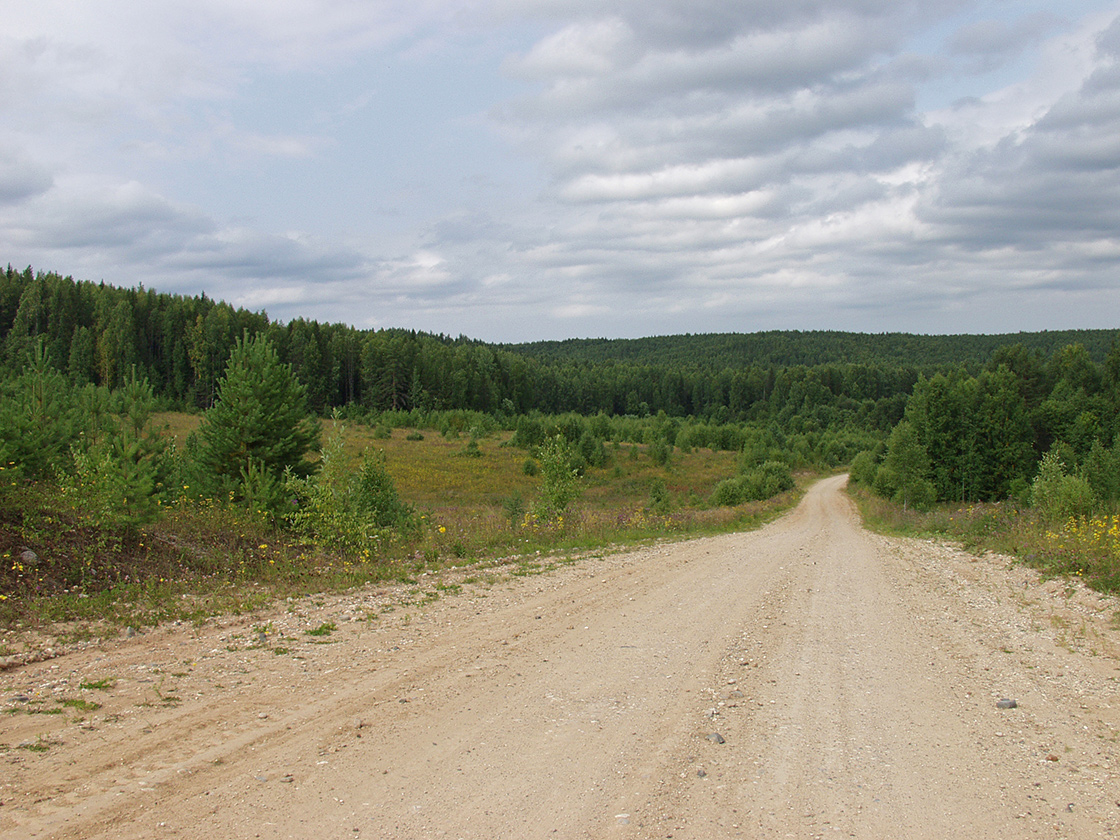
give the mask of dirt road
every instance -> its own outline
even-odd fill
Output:
[[[0,836],[7,838],[479,838],[1055,838],[1120,836],[1120,604],[1037,576],[998,557],[975,558],[944,545],[883,538],[862,530],[839,476],[815,485],[795,511],[758,532],[690,541],[581,561],[526,578],[491,569],[435,601],[401,588],[298,603],[254,621],[163,628],[0,672],[0,752]],[[1017,708],[997,708],[1000,698],[1016,699]]]

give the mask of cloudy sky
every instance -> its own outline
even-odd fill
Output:
[[[976,333],[1120,326],[1120,0],[196,0],[0,0],[0,262],[124,286],[207,295],[287,320],[300,316],[366,328],[403,327],[497,341],[786,329]]]

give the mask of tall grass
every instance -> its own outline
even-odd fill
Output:
[[[1012,556],[1050,576],[1074,577],[1101,592],[1120,592],[1120,515],[1106,515],[1070,517],[1057,523],[1049,521],[1037,511],[1012,502],[941,505],[927,512],[906,510],[856,485],[849,490],[857,502],[867,526],[879,532],[910,536],[947,538],[961,543],[970,550],[998,552]]]

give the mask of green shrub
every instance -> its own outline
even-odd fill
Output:
[[[504,500],[502,505],[504,513],[511,527],[515,527],[523,518],[526,511],[526,505],[522,496],[519,492],[515,492],[512,496]]]
[[[741,477],[745,501],[758,501],[771,498],[794,487],[794,481],[789,468],[786,464],[775,461],[766,461]]]
[[[649,498],[646,507],[647,511],[653,514],[662,516],[670,513],[671,507],[671,498],[667,487],[664,481],[658,478],[651,483]]]
[[[596,437],[588,430],[582,434],[577,445],[578,453],[586,464],[593,467],[603,467],[607,461],[607,454],[602,439]]]
[[[293,529],[324,545],[368,554],[379,539],[392,531],[411,531],[419,526],[414,509],[401,500],[386,467],[383,452],[365,453],[358,473],[351,471],[343,452],[343,430],[341,424],[336,424],[335,431],[325,447],[319,473],[305,478],[289,474],[285,487],[290,508],[285,518]]]
[[[315,466],[304,457],[319,446],[320,424],[309,414],[306,404],[306,389],[297,379],[289,365],[281,363],[274,347],[264,336],[250,337],[247,332],[237,342],[227,366],[225,375],[218,385],[217,403],[206,413],[198,432],[199,479],[208,480],[215,490],[240,492],[242,479],[254,461],[278,481],[288,471],[301,476],[312,474]]]
[[[875,475],[874,483],[875,491],[906,508],[912,506],[919,509],[926,509],[936,501],[936,488],[930,478],[931,468],[929,455],[920,440],[913,424],[903,419],[892,431],[887,444],[884,460]]]
[[[267,522],[274,522],[277,516],[283,514],[289,497],[286,491],[285,480],[277,477],[260,462],[252,458],[246,466],[242,468],[239,489],[240,502],[252,517]]]
[[[36,479],[50,477],[55,471],[69,469],[71,448],[80,446],[89,414],[78,410],[73,390],[63,375],[54,368],[42,342],[38,340],[22,373],[12,381],[0,383],[0,462],[13,474],[18,470],[21,477]]]
[[[541,446],[538,453],[541,467],[541,496],[537,513],[543,518],[562,515],[570,503],[580,496],[579,475],[571,466],[574,455],[572,445],[560,434],[546,440]]]
[[[739,478],[730,478],[720,481],[713,492],[711,501],[714,505],[721,506],[735,506],[745,501],[741,482]]]
[[[721,481],[716,487],[712,497],[712,504],[723,506],[733,506],[751,501],[763,501],[793,488],[795,484],[788,466],[776,461],[766,461],[736,477]]]
[[[849,469],[849,473],[852,480],[867,487],[873,486],[878,468],[878,464],[872,452],[865,450],[858,453],[853,459]]]
[[[654,464],[661,466],[666,466],[670,463],[673,446],[664,440],[659,438],[651,443],[648,450],[650,457]]]
[[[155,474],[147,465],[116,458],[108,448],[100,447],[95,451],[82,452],[76,449],[72,454],[72,469],[58,473],[60,488],[76,507],[89,516],[92,523],[101,528],[128,528],[153,521],[158,516],[158,505],[155,495]]]
[[[367,519],[382,528],[411,529],[415,524],[415,510],[400,498],[394,483],[386,468],[384,453],[364,453],[361,469],[349,495],[351,504],[359,517]]]
[[[129,378],[113,397],[115,414],[104,418],[97,424],[106,431],[98,441],[85,449],[74,446],[71,452],[72,469],[58,469],[58,484],[77,509],[86,513],[98,527],[131,529],[158,519],[170,472],[166,441],[152,425],[152,414],[155,402],[152,390],[147,380],[138,378],[134,368]]]
[[[1088,481],[1081,477],[1067,474],[1065,470],[1065,465],[1056,449],[1052,448],[1041,460],[1038,474],[1032,483],[1030,497],[1032,506],[1046,519],[1052,521],[1061,521],[1071,517],[1088,515],[1097,501]]]
[[[1094,440],[1089,453],[1081,465],[1080,474],[1089,484],[1098,500],[1120,501],[1120,437],[1119,436],[1109,449],[1099,440]]]

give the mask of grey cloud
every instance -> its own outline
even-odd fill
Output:
[[[1005,139],[994,148],[962,156],[940,176],[937,189],[918,207],[921,218],[944,227],[946,234],[975,248],[1016,247],[1035,250],[1060,242],[1077,243],[1102,238],[1118,241],[1120,229],[1120,73],[1110,61],[1089,76],[1079,89],[1060,98],[1035,124]],[[1074,249],[1070,258],[1074,264],[1081,258]]]
[[[178,252],[168,256],[167,264],[182,270],[216,272],[233,277],[250,278],[305,278],[314,276],[341,279],[362,276],[366,261],[357,253],[337,246],[322,246],[293,237],[237,228],[223,228],[183,241]]]
[[[838,147],[821,144],[810,144],[786,156],[787,162],[783,170],[788,176],[817,174],[824,175],[835,174],[857,176],[883,176],[909,164],[927,164],[938,160],[949,145],[943,129],[939,127],[926,127],[913,124],[905,124],[895,128],[875,125],[871,142],[852,143]]]
[[[1101,54],[1110,56],[1114,58],[1120,57],[1120,17],[1119,17],[1097,37],[1097,47]]]
[[[664,110],[671,101],[674,112],[709,111],[728,101],[747,96],[795,91],[861,68],[877,47],[887,48],[891,40],[886,29],[875,22],[838,15],[804,22],[796,28],[778,31],[748,30],[706,50],[661,50],[642,45],[640,58],[633,60],[634,49],[625,50],[626,59],[616,62],[603,55],[602,67],[593,73],[555,71],[545,92],[514,105],[513,116],[551,121],[608,113],[614,118],[620,114]],[[522,64],[533,63],[532,53]]]
[[[883,200],[888,196],[889,191],[887,187],[875,179],[859,177],[839,177],[828,179],[828,183],[817,183],[808,191],[807,200],[798,203],[794,211],[800,216],[827,216],[828,214],[848,212],[865,204]]]
[[[553,82],[538,96],[521,102],[504,116],[530,147],[547,156],[555,177],[554,195],[570,202],[659,201],[670,198],[737,196],[775,185],[788,196],[784,201],[771,196],[752,211],[766,216],[795,201],[790,183],[798,174],[840,166],[857,171],[878,170],[935,153],[940,135],[913,126],[914,89],[895,68],[875,66],[870,57],[891,45],[900,35],[883,21],[898,12],[899,4],[879,3],[846,4],[796,3],[776,9],[774,3],[743,10],[740,4],[720,4],[731,20],[720,25],[727,37],[713,40],[684,27],[673,44],[650,37],[645,21],[685,14],[703,17],[702,11],[680,3],[655,2],[638,15],[633,6],[612,5],[611,11],[627,20],[626,36],[641,43],[641,59],[633,60],[634,50],[620,51],[625,60],[586,72],[557,68]],[[571,37],[595,28],[586,22],[570,30]],[[856,191],[869,196],[877,190],[867,183]],[[842,137],[845,132],[867,135],[861,139]],[[617,44],[619,23],[610,26]]]
[[[862,65],[877,43],[885,45],[882,30],[862,22],[839,17],[821,19],[790,30],[776,31],[753,31],[742,34],[725,46],[699,53],[682,51],[651,53],[621,80],[620,93],[630,96],[662,98],[670,94],[691,96],[704,89],[735,93],[745,91],[779,91],[795,89]]]
[[[464,211],[437,221],[432,227],[429,237],[434,243],[468,243],[498,239],[510,236],[510,230],[508,225],[495,219],[487,213]]]
[[[781,160],[790,161],[789,150],[809,148],[837,132],[870,130],[871,151],[859,157],[850,141],[822,156],[829,166],[839,163],[866,168],[879,156],[888,165],[897,165],[897,160],[910,154],[927,155],[942,141],[940,130],[915,127],[907,117],[913,96],[908,86],[885,82],[836,88],[824,87],[790,100],[748,98],[711,113],[659,118],[656,114],[630,119],[621,118],[609,127],[578,129],[545,137],[563,193],[573,199],[584,189],[575,186],[594,178],[634,183],[644,177],[665,186],[668,182],[658,172],[720,169],[728,181],[711,180],[705,187],[720,190],[752,189],[774,178],[783,178]],[[677,194],[694,186],[682,180]],[[720,167],[719,161],[739,162]],[[803,150],[803,162],[810,159]],[[874,140],[881,131],[886,136]]]
[[[527,17],[552,22],[556,20],[584,20],[615,16],[625,19],[635,28],[660,44],[710,46],[732,36],[748,21],[762,29],[815,11],[823,5],[819,0],[790,0],[784,3],[775,3],[770,0],[741,0],[731,3],[720,0],[699,0],[686,4],[671,0],[494,0],[491,4],[499,14],[511,18]]]
[[[746,104],[734,112],[688,121],[659,123],[655,120],[622,125],[621,143],[646,144],[648,154],[632,153],[630,166],[620,167],[617,144],[605,149],[587,148],[578,159],[568,159],[558,194],[571,201],[598,201],[747,191],[786,181],[799,171],[822,171],[840,168],[864,171],[892,168],[916,158],[927,158],[944,142],[940,130],[907,125],[902,119],[912,98],[909,89],[896,85],[878,85],[842,91],[822,91],[796,103]],[[820,146],[817,142],[836,132],[873,128],[877,131],[894,123],[898,127],[858,148],[849,142],[838,146]],[[676,165],[654,168],[645,161],[678,160]]]
[[[822,0],[790,0],[778,4],[770,0],[742,0],[732,3],[721,0],[694,0],[686,4],[673,0],[631,0],[618,4],[633,27],[652,42],[662,46],[707,49],[729,42],[736,34],[746,30],[771,30],[810,21],[840,10],[853,17],[884,17],[902,14],[913,4],[888,0],[849,0],[839,3]]]
[[[1080,89],[1059,99],[1036,124],[1036,132],[1041,135],[1057,135],[1080,132],[1086,134],[1109,130],[1120,116],[1120,66],[1112,65],[1094,72]]]
[[[807,76],[788,73],[789,95],[768,87],[764,73],[749,74],[749,62],[732,67],[735,37],[688,52],[647,49],[641,61],[619,68],[617,73],[560,82],[540,100],[542,110],[563,100],[564,107],[538,123],[557,174],[557,194],[577,206],[595,207],[594,224],[564,226],[542,267],[601,273],[606,285],[669,287],[699,273],[723,290],[755,288],[769,275],[822,289],[876,276],[883,290],[903,288],[897,267],[907,265],[919,288],[907,297],[916,309],[934,309],[947,300],[978,299],[1002,271],[1018,272],[1023,284],[1040,282],[1041,270],[1078,272],[1101,253],[1080,245],[1116,235],[1120,197],[1111,168],[1120,164],[1120,134],[1112,69],[1104,64],[1076,94],[1054,104],[1045,118],[991,150],[957,149],[944,127],[923,125],[914,112],[913,80],[950,69],[946,61],[892,60],[874,64],[875,43],[849,62],[789,63],[784,68],[803,67]],[[1038,37],[1048,19],[1032,18],[1000,31],[976,28],[959,36],[958,51],[974,56],[1011,56]],[[840,31],[832,55],[848,55]],[[966,264],[974,259],[993,262],[993,271]],[[775,63],[772,77],[783,78],[782,63]],[[645,83],[664,77],[674,84]]]
[[[861,156],[864,160],[866,169],[881,170],[894,168],[917,161],[931,161],[937,158],[947,149],[948,141],[943,128],[924,126],[912,122],[892,129],[888,128],[880,133],[875,140],[861,151]]]
[[[1101,293],[1101,266],[1116,263],[1120,187],[1111,168],[1115,144],[1113,85],[1105,55],[1115,32],[1100,38],[1101,67],[1077,93],[1053,104],[1045,117],[987,150],[962,146],[960,132],[929,124],[915,110],[914,85],[934,83],[969,62],[1007,60],[1037,41],[1044,19],[1027,19],[999,31],[980,27],[958,33],[956,58],[890,54],[903,43],[913,5],[866,3],[832,41],[765,61],[741,45],[844,18],[835,4],[769,4],[765,23],[750,20],[752,4],[723,4],[716,16],[704,19],[705,8],[652,0],[640,4],[576,2],[550,6],[556,16],[591,21],[615,14],[625,21],[626,49],[538,67],[542,93],[503,115],[529,147],[551,165],[556,199],[547,233],[520,226],[493,235],[507,238],[520,267],[516,293],[538,303],[534,331],[569,332],[551,312],[581,313],[580,329],[614,334],[680,331],[682,323],[703,328],[826,327],[992,330],[993,312],[1017,328],[1051,327],[1074,308],[1042,298],[1048,284],[1071,290],[1067,302],[1090,287]],[[455,226],[441,230],[466,265],[473,259]],[[692,27],[667,22],[695,10],[701,21]],[[945,3],[929,13],[929,20],[966,4]],[[854,32],[868,37],[863,49],[848,48]],[[1114,291],[1096,305],[1120,304]],[[978,96],[974,106],[983,113],[990,101]]]
[[[1029,47],[1036,45],[1062,22],[1056,15],[1040,11],[1013,21],[1001,20],[986,20],[973,23],[959,29],[948,39],[948,47],[953,54],[981,59],[985,62],[996,63],[1017,56]]]
[[[1120,117],[1109,121],[1094,131],[1076,130],[1060,133],[1056,132],[1040,133],[1032,144],[1031,162],[1052,169],[1057,174],[1087,173],[1091,175],[1102,175],[1116,171],[1120,166]]]
[[[1115,238],[1120,226],[1120,172],[1085,171],[1075,177],[1066,170],[1033,170],[1031,161],[1023,155],[1016,155],[1013,161],[994,161],[986,156],[974,162],[971,172],[960,172],[942,180],[939,189],[917,209],[922,219],[940,226],[946,238],[968,247],[989,250],[1012,246],[1032,250],[1051,247],[1061,242],[1074,243],[1102,237]]]
[[[0,205],[16,203],[46,192],[52,186],[54,179],[51,173],[44,167],[29,160],[21,154],[0,149]]]
[[[754,111],[750,119],[737,127],[740,147],[752,151],[771,151],[794,144],[805,144],[831,132],[893,124],[903,119],[913,104],[913,93],[908,86],[895,83],[873,83],[841,87],[826,87],[786,102],[773,103],[761,111]]]
[[[52,191],[26,210],[23,226],[29,231],[29,242],[37,246],[64,249],[99,248],[104,249],[140,249],[147,242],[158,240],[161,248],[168,240],[194,236],[212,229],[212,223],[199,212],[178,207],[134,182],[110,186],[90,186],[58,183]]]

